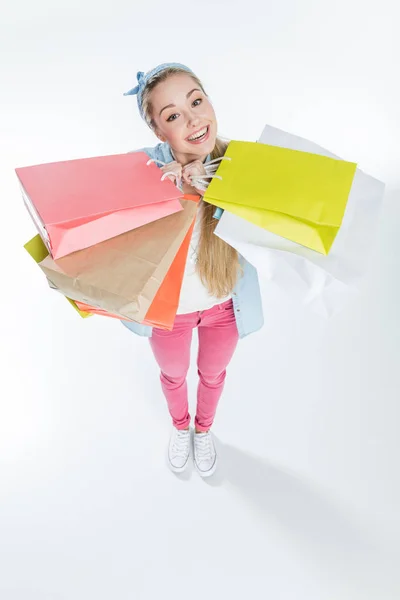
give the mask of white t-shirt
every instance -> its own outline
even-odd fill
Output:
[[[231,294],[224,298],[217,298],[209,294],[208,289],[204,286],[196,269],[196,264],[197,260],[204,206],[202,199],[199,204],[197,215],[191,240],[185,269],[177,314],[185,314],[207,310],[230,299]]]

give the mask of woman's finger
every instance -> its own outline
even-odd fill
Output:
[[[191,176],[198,176],[205,175],[206,173],[204,167],[200,161],[196,161],[196,162],[190,164],[183,168],[183,172],[184,176],[188,177]]]
[[[190,184],[191,182],[191,178],[193,174],[191,172],[185,171],[183,170],[182,174],[182,178],[184,182]]]
[[[178,163],[174,162],[166,165],[161,169],[163,173],[161,180],[163,180],[167,178],[171,180],[175,185],[179,186],[181,178],[182,172],[182,166]]]

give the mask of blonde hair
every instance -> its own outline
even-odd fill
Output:
[[[240,269],[238,252],[214,234],[218,220],[214,218],[215,207],[205,202],[204,203],[197,263],[196,268],[203,284],[208,289],[209,293],[218,298],[223,298],[232,292],[236,284]],[[143,93],[142,100],[143,112],[147,123],[151,129],[155,130],[155,124],[153,118],[153,108],[151,102],[151,94],[156,86],[173,75],[182,73],[189,74],[205,95],[207,95],[201,82],[195,75],[179,68],[173,67],[162,71],[149,80]],[[221,158],[225,153],[229,143],[217,137],[215,145],[211,155],[211,159]]]

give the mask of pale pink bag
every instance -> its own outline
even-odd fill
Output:
[[[15,169],[19,179],[25,204],[51,256],[56,259],[82,249],[86,248],[182,210],[179,198],[183,195],[168,178],[161,182],[161,171],[154,163],[148,164],[150,158],[143,152],[131,153],[50,163]]]

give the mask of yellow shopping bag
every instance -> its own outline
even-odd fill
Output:
[[[24,247],[36,263],[40,263],[49,253],[47,249],[40,236],[41,235],[37,235],[24,245]],[[80,310],[77,306],[75,302],[69,298],[66,298],[71,305],[79,314],[82,318],[86,318],[92,316],[92,313]]]
[[[250,142],[231,141],[224,156],[230,160],[223,160],[216,173],[218,177],[212,180],[204,196],[205,201],[239,216],[265,229],[323,254],[328,254],[341,225],[357,164],[305,152]]]

